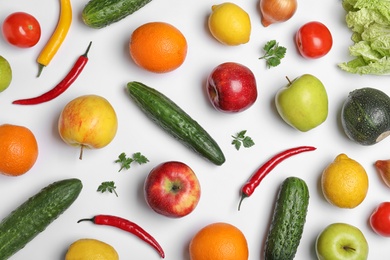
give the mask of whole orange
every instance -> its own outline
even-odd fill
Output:
[[[151,22],[142,25],[135,29],[131,36],[129,44],[129,49],[130,55],[135,63],[142,68],[155,73],[163,73],[171,71],[181,66],[185,59],[187,54],[187,42],[185,37],[177,28],[170,24],[163,22]]]
[[[38,145],[35,137],[31,130],[23,126],[14,125],[8,124],[0,125],[0,173],[5,175],[14,176],[18,176],[23,174],[30,170],[36,162],[38,155]]]
[[[229,223],[217,222],[218,223],[213,223],[206,226],[200,230],[195,235],[190,242],[189,248],[190,258],[192,260],[247,260],[249,255],[249,251],[246,238],[242,232],[236,227]]]

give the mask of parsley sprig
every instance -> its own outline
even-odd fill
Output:
[[[231,144],[235,146],[236,150],[239,150],[241,147],[242,146],[246,148],[248,148],[254,145],[256,145],[255,144],[252,138],[246,135],[247,130],[243,130],[232,136],[233,140]]]
[[[116,187],[114,182],[112,181],[104,181],[106,182],[102,182],[99,186],[97,190],[97,191],[102,193],[107,192],[114,193],[118,198],[118,195],[116,191]]]
[[[132,163],[135,162],[136,162],[139,164],[144,164],[150,161],[143,155],[139,152],[133,154],[132,157],[127,157],[127,156],[124,152],[119,155],[117,160],[115,160],[115,163],[120,163],[121,167],[118,172],[119,172],[123,169],[128,169],[130,168]]]
[[[275,40],[271,40],[267,42],[263,48],[265,52],[265,54],[261,57],[258,59],[265,59],[268,68],[274,67],[278,66],[281,62],[281,59],[285,57],[286,52],[286,48],[282,46],[279,46],[279,43]]]

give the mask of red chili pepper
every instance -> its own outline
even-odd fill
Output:
[[[155,248],[162,258],[165,258],[165,254],[162,248],[156,240],[152,236],[139,226],[133,222],[123,218],[115,216],[109,215],[97,215],[92,218],[88,219],[80,219],[77,223],[84,221],[90,221],[98,225],[105,225],[115,227],[131,233],[135,235],[141,239],[146,242],[154,248]]]
[[[52,89],[45,93],[39,96],[32,98],[16,100],[11,103],[15,104],[26,105],[31,105],[43,103],[51,100],[57,97],[64,92],[65,92],[81,73],[88,61],[88,57],[87,55],[91,46],[92,42],[90,42],[87,49],[85,53],[79,57],[72,68],[63,80],[59,83]]]
[[[261,166],[251,177],[244,185],[241,190],[241,199],[239,203],[238,210],[240,210],[241,202],[247,197],[251,196],[256,188],[268,173],[272,171],[276,166],[284,160],[292,156],[303,152],[315,150],[317,148],[310,146],[298,146],[300,147],[291,148],[287,150],[281,152],[277,154]]]

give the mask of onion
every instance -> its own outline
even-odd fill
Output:
[[[260,4],[261,19],[261,23],[266,27],[274,23],[282,22],[286,21],[292,17],[296,11],[297,7],[297,0],[260,0],[259,6]]]

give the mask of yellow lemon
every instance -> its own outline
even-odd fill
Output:
[[[83,238],[76,241],[72,243],[69,247],[64,260],[118,260],[119,258],[118,254],[114,248],[110,245],[106,243],[96,239]]]
[[[211,6],[212,12],[209,17],[208,22],[209,29],[212,35],[220,42],[226,45],[231,45],[231,46],[243,44],[248,42],[250,38],[251,30],[251,23],[250,18],[247,12],[237,5],[229,2]]]
[[[359,205],[365,198],[368,190],[369,182],[367,174],[363,166],[356,161],[344,154],[340,154],[323,170],[321,181],[321,185],[324,196],[329,203],[341,208],[353,208]]]
[[[1,92],[8,88],[11,82],[12,78],[12,72],[11,67],[9,63],[4,57],[0,56],[0,92]]]

